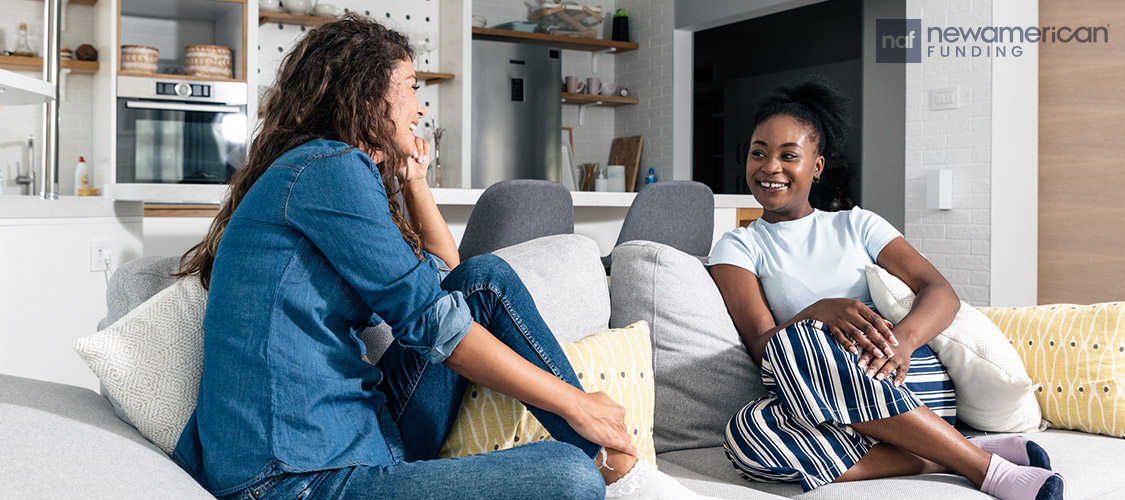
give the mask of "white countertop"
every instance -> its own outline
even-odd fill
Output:
[[[143,203],[132,201],[120,201],[101,196],[82,197],[74,196],[63,196],[56,200],[45,200],[35,196],[7,196],[0,196],[0,219],[55,218],[70,218],[81,217],[85,218],[104,217],[126,218],[131,217],[143,218]]]
[[[185,203],[220,204],[227,191],[227,185],[153,184],[109,184],[104,187],[107,196],[120,200],[143,201],[155,203]],[[629,207],[637,193],[601,192],[578,192],[572,192],[574,207]],[[484,189],[436,188],[432,191],[439,206],[474,206]],[[721,195],[715,195],[715,208],[756,208],[761,207],[751,195]]]

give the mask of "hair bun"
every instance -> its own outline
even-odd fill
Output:
[[[772,116],[782,114],[789,115],[810,126],[814,129],[820,154],[829,157],[839,156],[842,152],[850,122],[848,110],[850,98],[839,90],[834,83],[820,75],[814,75],[793,87],[781,87],[761,97],[754,119],[754,128]]]

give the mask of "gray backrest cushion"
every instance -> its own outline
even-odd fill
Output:
[[[107,316],[98,323],[98,330],[104,329],[153,296],[176,281],[171,275],[178,269],[179,257],[144,256],[130,261],[120,266],[113,274],[107,286]]]
[[[637,240],[643,240],[666,244],[692,255],[705,256],[709,254],[713,237],[714,217],[714,198],[712,190],[704,183],[683,180],[661,182],[647,185],[639,191],[627,213],[616,244]]]
[[[155,498],[214,499],[159,449],[130,426],[117,418],[106,400],[90,390],[73,386],[4,375],[0,375],[0,468],[4,481],[1,498],[76,498],[150,499]]]
[[[652,331],[655,396],[654,444],[658,453],[686,449],[721,446],[727,422],[740,409],[751,401],[766,394],[759,371],[744,348],[717,288],[699,259],[666,245],[647,241],[632,241],[620,245],[613,250],[613,271],[610,287],[612,310],[610,326],[616,328],[647,319]]]
[[[548,326],[560,342],[574,342],[590,334],[608,327],[610,318],[610,296],[597,245],[591,238],[581,235],[566,234],[544,237],[492,252],[506,261],[516,272],[530,292],[539,311]]]
[[[459,248],[459,254],[462,260],[544,236],[574,233],[573,204],[570,192],[559,183],[545,180],[516,179],[499,182],[489,187],[484,191],[475,205],[466,226]]]

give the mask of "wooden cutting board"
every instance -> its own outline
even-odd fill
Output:
[[[634,192],[636,184],[637,176],[643,143],[643,136],[632,136],[617,138],[612,141],[609,161],[608,165],[625,165],[625,184],[626,192]]]

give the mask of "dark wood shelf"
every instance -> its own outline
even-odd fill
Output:
[[[270,23],[316,27],[336,19],[336,16],[323,16],[301,15],[279,12],[274,12],[259,10],[259,26]]]
[[[523,32],[491,28],[472,27],[472,37],[476,39],[525,43],[558,47],[564,49],[597,52],[619,53],[638,49],[639,45],[634,42],[627,42],[578,37]]]
[[[35,57],[13,56],[0,56],[0,68],[15,71],[41,71],[43,68],[43,59]],[[82,74],[86,75],[96,73],[99,68],[99,63],[95,61],[83,61],[67,59],[60,59],[60,68],[69,68],[72,74]]]
[[[638,104],[638,98],[634,97],[628,97],[601,95],[570,93],[562,92],[562,102],[566,104],[592,104],[604,106],[616,106]]]

